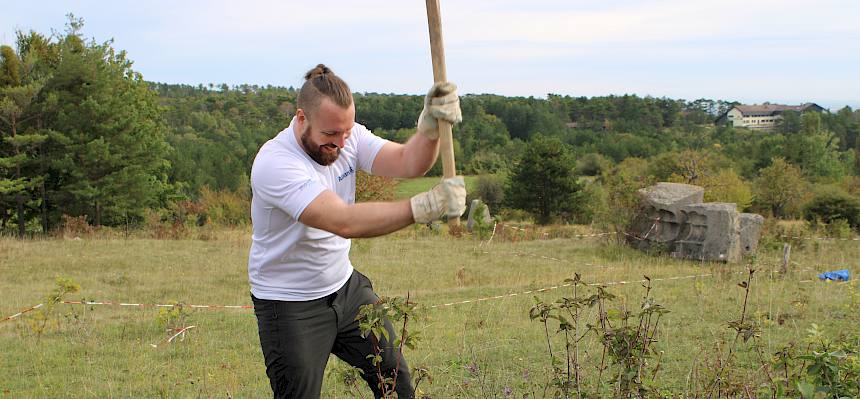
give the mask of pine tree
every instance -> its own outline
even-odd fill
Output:
[[[554,217],[561,216],[568,219],[581,210],[580,194],[583,188],[574,174],[575,162],[566,145],[556,138],[548,138],[538,135],[532,139],[522,158],[512,169],[508,184],[506,197],[512,207],[522,209],[533,213],[540,224],[550,223]]]
[[[3,228],[12,213],[16,215],[18,237],[23,237],[28,219],[27,210],[29,200],[33,199],[33,190],[41,185],[45,176],[27,171],[36,157],[36,150],[48,138],[33,122],[39,114],[37,110],[36,99],[44,85],[44,80],[36,79],[30,72],[34,69],[32,59],[23,60],[10,46],[1,46],[0,51],[0,104],[0,163],[0,200],[3,204]],[[14,212],[9,212],[9,202],[14,202]]]
[[[61,43],[60,61],[48,87],[58,98],[53,124],[58,132],[54,137],[62,146],[62,151],[54,156],[51,167],[57,174],[56,196],[64,205],[60,212],[75,215],[87,214],[94,225],[122,223],[128,215],[140,217],[146,208],[156,205],[170,188],[166,177],[169,164],[165,159],[169,149],[164,137],[166,131],[155,92],[150,89],[139,73],[133,71],[125,52],[116,52],[109,42],[98,44],[84,41],[78,32],[83,22],[73,19],[67,34]]]

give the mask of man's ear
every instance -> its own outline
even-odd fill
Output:
[[[299,108],[300,109],[297,109],[295,117],[296,117],[296,121],[300,130],[304,131],[304,124],[307,123],[307,117],[305,112],[303,109]]]

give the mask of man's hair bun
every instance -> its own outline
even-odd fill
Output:
[[[316,78],[322,76],[333,73],[328,67],[323,64],[318,64],[317,66],[309,71],[305,75],[305,80],[311,80]]]

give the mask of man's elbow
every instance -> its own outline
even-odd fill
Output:
[[[356,232],[354,227],[349,223],[342,221],[337,221],[326,226],[322,229],[327,231],[338,236],[348,239],[355,238]]]
[[[405,178],[410,178],[408,179],[422,177],[426,174],[429,169],[425,170],[420,170],[408,171],[404,177]]]
[[[337,231],[333,231],[333,233],[341,237],[348,239],[361,238],[358,230],[351,226],[344,225],[337,228]]]
[[[356,225],[353,221],[352,213],[346,204],[336,202],[329,204],[312,204],[313,209],[306,210],[304,214],[299,217],[299,221],[307,226],[321,230],[346,238],[354,238],[358,233],[356,230]]]
[[[363,238],[367,237],[364,231],[358,223],[350,222],[348,218],[344,218],[339,220],[330,227],[328,231],[341,237],[348,239],[359,238]]]
[[[428,171],[433,167],[433,162],[428,165],[414,165],[410,168],[406,168],[405,178],[416,178],[425,176]]]

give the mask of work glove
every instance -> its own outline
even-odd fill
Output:
[[[448,82],[439,82],[433,85],[425,98],[424,107],[419,117],[417,127],[417,131],[433,141],[439,138],[437,119],[448,121],[451,125],[462,121],[462,117],[456,85]]]
[[[442,215],[446,215],[450,218],[459,218],[464,212],[466,208],[465,202],[466,196],[466,191],[463,176],[455,176],[455,177],[444,179],[430,190],[426,192],[415,195],[410,200],[413,217],[416,223],[427,223],[439,219]]]

